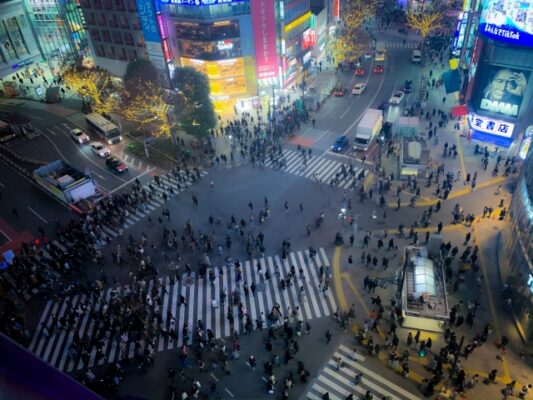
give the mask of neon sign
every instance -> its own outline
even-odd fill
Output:
[[[208,6],[213,5],[228,4],[245,1],[246,0],[160,0],[161,3],[167,3],[179,5],[192,6]]]

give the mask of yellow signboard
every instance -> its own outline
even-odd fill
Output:
[[[224,60],[214,61],[207,61],[182,57],[181,62],[182,66],[189,66],[207,75],[209,79],[213,79],[226,78],[235,76],[244,75],[244,64],[243,57]]]
[[[285,24],[284,30],[286,33],[293,29],[307,20],[311,18],[313,12],[309,11],[286,25]]]

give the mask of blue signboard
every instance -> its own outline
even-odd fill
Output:
[[[144,37],[146,42],[155,42],[160,43],[160,37],[154,9],[154,5],[152,0],[136,0],[136,4],[141,25],[143,32]]]
[[[479,27],[479,33],[496,40],[516,45],[529,46],[533,46],[533,24],[530,22],[533,18],[533,9],[531,0],[488,0],[484,6],[480,20]]]
[[[214,5],[227,4],[245,1],[247,0],[160,0],[161,3],[167,3],[180,5],[195,6],[205,6]]]

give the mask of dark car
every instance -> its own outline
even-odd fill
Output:
[[[341,151],[341,150],[349,144],[349,142],[348,138],[344,135],[342,135],[337,138],[335,142],[331,147],[332,151],[337,152]]]
[[[412,91],[413,87],[413,85],[412,80],[406,80],[404,86],[405,87],[401,90],[405,93],[410,93]]]
[[[124,173],[128,171],[128,166],[121,160],[115,156],[111,156],[107,158],[106,159],[106,166],[111,170],[114,172],[119,173]]]
[[[332,92],[335,97],[343,97],[345,94],[347,90],[345,86],[341,85],[336,85]]]
[[[386,101],[384,101],[376,108],[383,111],[383,114],[387,114],[386,113],[389,107],[389,103]]]

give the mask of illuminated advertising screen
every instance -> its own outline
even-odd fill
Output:
[[[488,71],[482,74],[477,73],[477,78],[478,82],[476,86],[477,97],[473,104],[478,111],[483,111],[510,117],[517,117],[520,109],[527,86],[530,72],[506,67],[489,66]]]
[[[195,59],[181,58],[181,62],[182,66],[189,66],[205,74],[210,79],[226,78],[235,76],[244,75],[244,63],[242,58],[238,58],[218,61],[207,61]]]
[[[215,5],[228,4],[245,1],[246,0],[158,0],[162,3],[167,3],[179,5],[194,6],[206,6]]]
[[[484,116],[471,112],[468,115],[468,119],[469,125],[472,130],[471,134],[471,138],[477,140],[490,143],[503,147],[508,147],[512,144],[513,140],[512,136],[515,128],[514,124],[506,121]]]
[[[275,28],[277,23],[275,14],[274,1],[264,0],[255,0],[250,3],[251,11],[254,43],[255,51],[257,75],[258,80],[278,77],[278,57],[276,45],[276,30]]]
[[[237,77],[231,78],[212,80],[209,81],[211,95],[232,95],[241,94],[246,92],[246,85],[244,76]]]
[[[529,46],[533,46],[533,12],[531,0],[487,0],[484,5],[479,25],[479,29],[480,33],[495,40],[501,41],[517,45]]]
[[[180,39],[178,41],[179,50],[181,55],[199,59],[210,60],[215,60],[238,57],[242,54],[241,47],[240,38],[234,38],[232,39],[226,39],[211,41],[204,41]]]

